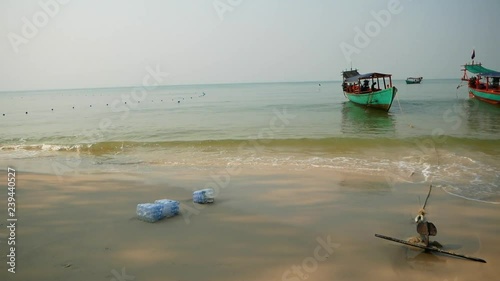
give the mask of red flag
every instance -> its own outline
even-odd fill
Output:
[[[471,59],[474,59],[475,57],[475,51],[474,48],[471,56]]]

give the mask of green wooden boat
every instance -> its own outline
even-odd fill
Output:
[[[492,104],[496,105],[500,105],[500,72],[485,68],[479,63],[465,64],[463,70],[464,74],[461,80],[468,81],[468,87],[469,97],[473,98]],[[477,75],[469,78],[467,74],[467,71],[473,74]]]
[[[359,74],[357,70],[352,70],[342,72],[343,78],[343,87],[344,95],[352,102],[363,106],[375,108],[387,111],[389,111],[395,96],[397,92],[397,88],[392,85],[391,74],[375,73]]]
[[[475,98],[488,103],[496,105],[500,105],[500,91],[493,91],[489,92],[484,90],[479,90],[471,88],[469,88],[469,97],[471,98]]]
[[[420,84],[423,79],[423,77],[408,77],[406,80],[406,84]]]

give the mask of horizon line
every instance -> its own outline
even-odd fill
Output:
[[[342,80],[307,80],[305,81],[273,81],[263,82],[265,81],[257,82],[218,82],[212,83],[188,84],[172,84],[152,86],[148,88],[168,87],[191,86],[201,86],[205,85],[209,86],[218,85],[227,85],[250,84],[271,84],[294,83],[315,83],[342,82]],[[131,86],[111,86],[99,87],[77,88],[56,88],[36,89],[14,90],[0,90],[0,93],[4,93],[8,92],[11,93],[22,92],[45,91],[66,91],[75,90],[79,91],[84,90],[110,89],[129,88],[139,88],[144,86],[133,85]],[[460,78],[428,78],[424,80],[460,80]],[[407,78],[402,78],[400,79],[393,79],[393,81],[403,81]]]

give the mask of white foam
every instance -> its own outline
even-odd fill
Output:
[[[453,190],[448,189],[449,192],[468,198],[485,201],[486,198],[500,198],[500,170],[493,157],[481,155],[476,157],[444,151],[440,151],[439,158],[432,155],[422,155],[412,154],[395,156],[382,154],[379,158],[361,154],[332,155],[328,154],[323,155],[298,153],[294,154],[286,153],[265,153],[243,154],[228,151],[213,153],[190,153],[188,158],[183,150],[182,152],[169,152],[168,157],[161,156],[156,152],[148,157],[146,162],[153,165],[172,166],[186,166],[209,170],[215,167],[252,167],[258,169],[266,169],[270,167],[278,167],[291,170],[326,169],[342,172],[362,175],[387,176],[394,183],[432,183],[438,185],[451,185],[457,188]],[[481,193],[475,194],[469,190],[469,186],[480,189]]]
[[[451,195],[454,196],[464,199],[477,202],[492,204],[500,204],[500,202],[485,200],[474,198],[475,197],[466,195],[458,194],[458,192],[453,192],[449,190],[451,186],[439,186],[442,190]],[[463,190],[459,189],[458,188],[459,192]],[[500,197],[500,194],[498,194],[499,195]]]

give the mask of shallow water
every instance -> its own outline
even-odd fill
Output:
[[[478,200],[500,203],[500,150],[498,143],[500,128],[500,108],[468,99],[465,87],[457,88],[460,80],[425,80],[419,85],[407,85],[402,81],[394,81],[399,90],[397,97],[388,113],[360,107],[347,101],[341,91],[340,82],[324,82],[167,86],[139,91],[133,88],[120,88],[18,92],[0,92],[0,123],[2,127],[0,138],[0,162],[3,166],[16,165],[22,169],[60,174],[75,172],[146,170],[157,167],[175,167],[208,170],[229,165],[263,168],[270,166],[283,166],[291,170],[300,169],[326,168],[370,175],[385,175],[390,181],[429,182],[440,185],[452,194]]]

